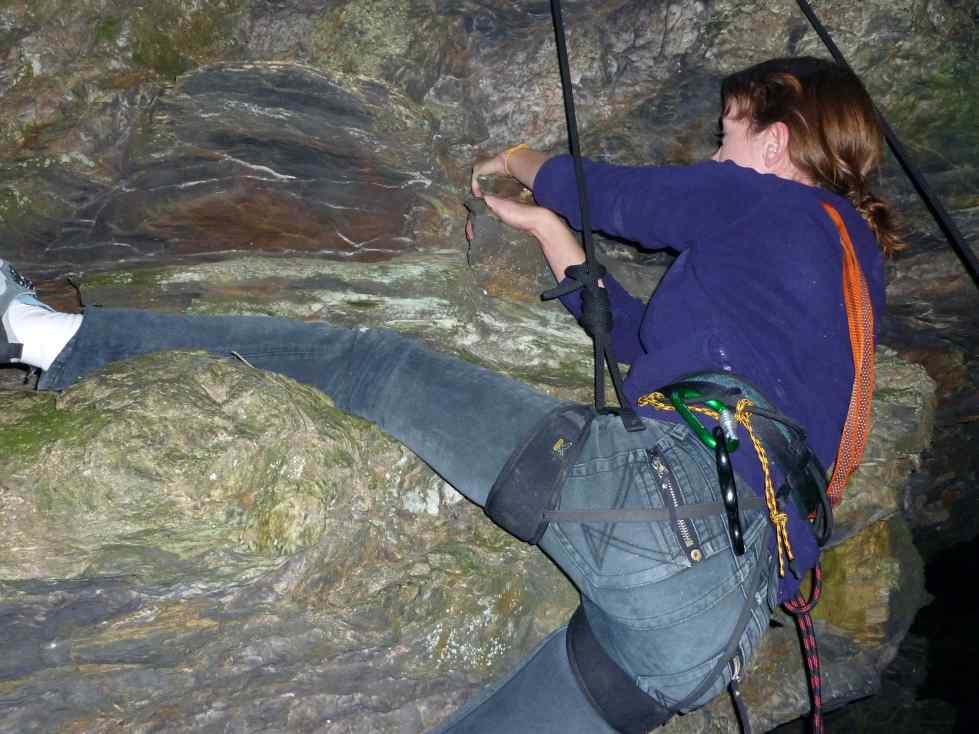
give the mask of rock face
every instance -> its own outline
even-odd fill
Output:
[[[87,303],[210,313],[263,313],[396,329],[562,396],[590,400],[590,343],[560,306],[536,299],[549,277],[535,245],[478,213],[474,243],[465,242],[465,190],[472,158],[521,141],[557,151],[566,133],[547,4],[493,0],[169,0],[134,5],[117,0],[0,0],[0,255],[38,279],[45,299],[66,308],[77,302],[60,278],[72,271]],[[322,395],[243,365],[185,353],[117,365],[58,397],[15,390],[5,369],[0,403],[0,642],[1,730],[215,729],[420,732],[431,728],[487,681],[499,676],[571,612],[575,593],[545,559],[510,540],[406,451],[373,428],[337,412]],[[974,535],[976,336],[979,299],[891,165],[880,182],[914,227],[911,251],[890,265],[889,316],[881,331],[874,433],[838,518],[837,545],[826,553],[826,597],[816,623],[824,657],[824,699],[833,707],[873,693],[922,599],[921,565],[908,528],[937,548],[940,534]],[[615,162],[683,163],[705,156],[712,147],[720,76],[773,55],[822,51],[793,4],[624,0],[564,3],[584,152]],[[978,19],[971,4],[953,0],[825,1],[817,8],[972,239],[979,230],[979,147],[975,138]],[[791,621],[780,619],[743,685],[756,729],[769,729],[808,710],[806,689]],[[599,238],[611,270],[637,294],[651,291],[671,258]],[[731,708],[722,700],[670,724],[667,731],[734,732]]]
[[[291,730],[424,731],[443,718],[482,680],[499,674],[569,615],[578,600],[569,583],[539,554],[512,540],[409,452],[370,424],[338,412],[323,394],[278,376],[205,355],[173,353],[117,364],[63,394],[3,395],[4,447],[0,485],[0,520],[6,542],[0,562],[4,680],[33,703],[3,706],[2,731],[80,727],[89,732],[162,725],[190,731],[202,725],[259,726]],[[71,703],[55,712],[43,701],[49,694]]]
[[[444,718],[477,687],[507,669],[574,609],[577,594],[541,555],[506,536],[401,446],[367,423],[340,413],[317,391],[231,360],[168,352],[114,365],[58,395],[19,392],[1,393],[4,453],[0,463],[0,521],[7,544],[0,559],[0,603],[6,657],[2,675],[24,703],[5,706],[0,730],[81,726],[88,732],[162,725],[193,729],[202,724],[338,731],[426,731]],[[818,624],[826,669],[826,699],[838,703],[868,695],[922,601],[921,565],[893,492],[880,485],[879,465],[899,466],[927,443],[933,385],[922,370],[882,353],[875,413],[891,416],[849,489],[862,530],[826,554],[827,595]],[[773,631],[745,681],[757,726],[767,729],[806,710],[807,697],[793,630],[788,626]],[[665,731],[728,732],[735,722],[726,700],[675,721]],[[43,702],[49,694],[73,703],[53,711]]]

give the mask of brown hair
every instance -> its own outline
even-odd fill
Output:
[[[883,150],[883,137],[875,108],[861,81],[851,70],[830,61],[811,57],[771,59],[723,79],[721,93],[723,114],[735,113],[739,119],[751,118],[751,130],[758,132],[780,121],[789,128],[789,156],[794,165],[815,184],[847,198],[867,222],[885,254],[889,255],[905,247],[893,213],[888,205],[870,191],[870,179],[879,167]]]

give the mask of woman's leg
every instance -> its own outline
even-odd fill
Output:
[[[559,401],[498,374],[426,348],[414,340],[389,331],[336,328],[326,324],[241,316],[214,317],[161,314],[135,310],[89,309],[77,334],[41,378],[42,389],[62,390],[101,366],[141,354],[178,349],[200,349],[224,356],[238,354],[256,367],[281,373],[326,391],[340,408],[374,422],[409,447],[472,501],[482,505],[497,475],[518,443]],[[502,682],[463,709],[446,731],[460,733],[521,731],[554,734],[601,734],[612,731],[586,700],[570,671],[563,626]]]
[[[385,331],[336,328],[328,325],[255,317],[202,317],[91,309],[79,330],[42,379],[41,387],[61,389],[103,364],[148,352],[195,348],[226,356],[235,351],[255,366],[282,373],[326,391],[342,409],[371,420],[411,448],[471,499],[482,505],[495,478],[521,439],[559,402],[500,375],[426,349],[413,340]],[[768,574],[750,571],[770,564],[766,544],[756,537],[748,556],[734,559],[721,517],[695,522],[704,560],[691,565],[671,527],[626,523],[550,527],[540,545],[585,593],[587,615],[599,644],[651,693],[661,691],[664,705],[676,704],[694,690],[715,665],[730,660],[732,640],[747,659],[767,620]],[[642,435],[625,433],[616,419],[602,418],[593,425],[581,464],[573,468],[562,497],[561,509],[664,508],[663,488],[649,457],[660,454],[670,466],[685,502],[719,501],[711,463],[682,427],[652,423]],[[611,731],[577,685],[565,648],[565,632],[562,627],[504,681],[461,712],[444,731],[457,734],[524,730],[544,734]],[[699,706],[722,688],[729,675],[716,679],[696,702]],[[738,635],[739,618],[751,623]]]
[[[438,734],[497,734],[515,732],[530,734],[615,734],[613,730],[582,695],[569,662],[567,651],[566,627],[562,626],[548,637],[521,665],[502,680],[490,686],[456,713],[450,721],[437,730]]]
[[[120,309],[88,309],[80,329],[40,380],[39,388],[61,390],[92,371],[107,364],[141,354],[178,349],[199,349],[223,356],[239,355],[255,367],[277,372],[323,390],[343,410],[370,420],[414,451],[451,484],[482,507],[495,478],[522,437],[560,401],[486,369],[428,349],[415,340],[390,331],[340,328],[327,324],[254,316],[193,316]]]

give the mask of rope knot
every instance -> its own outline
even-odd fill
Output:
[[[596,262],[591,264],[587,263],[570,266],[565,270],[566,282],[542,294],[542,300],[548,300],[581,290],[582,306],[582,314],[579,322],[588,334],[594,339],[598,339],[603,346],[608,343],[613,326],[612,311],[607,290],[600,285],[600,280],[606,275],[607,271],[603,264]]]
[[[737,402],[735,413],[736,420],[747,428],[750,426],[750,409],[752,406],[752,402],[747,398],[742,398]]]

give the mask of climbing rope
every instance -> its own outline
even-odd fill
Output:
[[[854,378],[851,390],[851,397],[827,494],[834,507],[841,503],[846,482],[861,462],[868,438],[871,420],[871,407],[875,378],[874,318],[868,288],[857,258],[852,241],[839,213],[833,206],[824,202],[823,207],[839,230],[843,259],[843,291],[854,369]]]
[[[604,377],[606,364],[610,373],[618,402],[621,420],[628,431],[641,431],[646,428],[626,397],[621,373],[613,352],[611,337],[613,322],[608,293],[599,283],[607,271],[595,255],[584,171],[580,150],[565,35],[560,0],[551,0],[551,12],[554,26],[570,150],[574,165],[581,219],[581,231],[586,260],[584,264],[568,267],[565,273],[567,282],[542,294],[542,300],[550,300],[581,289],[582,309],[581,325],[593,340],[594,361],[595,409],[601,411],[605,410],[605,396]]]
[[[913,163],[905,148],[881,111],[874,106],[885,137],[893,153],[931,214],[953,248],[974,284],[979,288],[979,261],[937,196],[932,190],[924,177]],[[832,55],[836,62],[857,76],[825,27],[820,20],[807,0],[797,0],[798,5]]]
[[[794,598],[782,606],[794,617],[800,638],[807,674],[807,682],[812,703],[810,718],[810,726],[812,734],[823,734],[824,728],[822,713],[821,667],[814,627],[811,613],[820,599],[822,590],[822,575],[821,566],[817,564],[813,571],[812,589],[808,600],[799,591]]]
[[[788,534],[788,515],[779,508],[772,479],[769,459],[765,449],[753,428],[751,417],[752,402],[745,397],[737,402],[734,419],[747,431],[763,471],[766,503],[769,513],[769,518],[776,531],[776,544],[778,553],[779,575],[784,577],[786,556],[790,562],[795,560]],[[660,392],[653,392],[642,396],[637,401],[639,406],[650,407],[658,410],[671,411],[676,410],[673,404]],[[721,416],[719,412],[705,406],[693,404],[687,407],[692,411],[706,415],[718,421]]]

